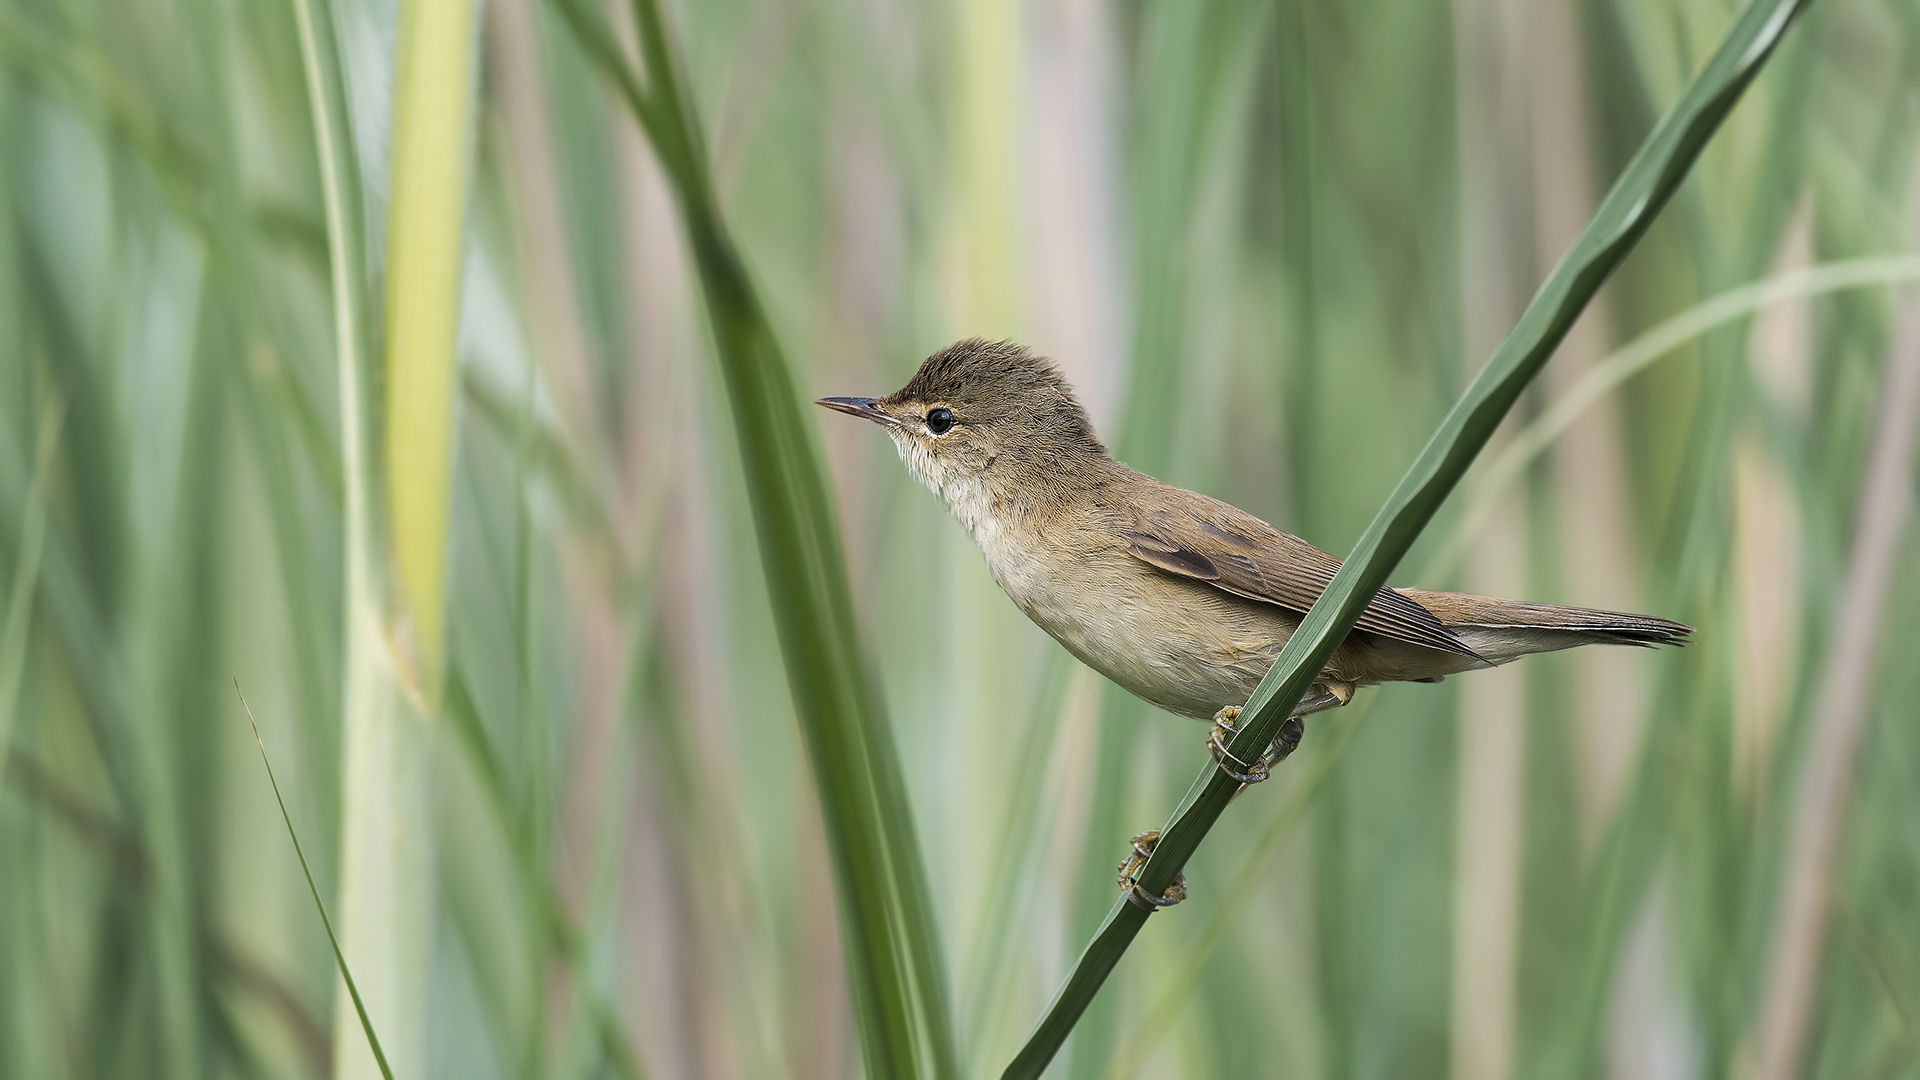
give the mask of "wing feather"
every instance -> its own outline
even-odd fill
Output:
[[[1228,504],[1168,486],[1161,490],[1180,494],[1150,509],[1135,506],[1133,527],[1127,536],[1133,556],[1170,573],[1205,581],[1226,592],[1305,614],[1325,590],[1340,566],[1339,559]],[[1357,628],[1424,647],[1470,656],[1475,654],[1432,613],[1415,600],[1392,589],[1380,589],[1370,601],[1357,623]]]

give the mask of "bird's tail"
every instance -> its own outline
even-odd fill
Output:
[[[1596,644],[1651,646],[1686,644],[1694,628],[1671,620],[1636,614],[1523,602],[1459,593],[1406,589],[1397,590],[1423,605],[1479,656],[1498,664],[1522,655]]]

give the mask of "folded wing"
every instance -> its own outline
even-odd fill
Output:
[[[1166,488],[1180,495],[1153,508],[1136,507],[1128,537],[1131,554],[1166,572],[1204,581],[1226,592],[1305,614],[1328,586],[1341,563],[1337,558],[1228,504],[1176,488]],[[1469,656],[1477,655],[1433,614],[1416,601],[1390,588],[1377,591],[1358,621],[1357,628],[1424,647]]]

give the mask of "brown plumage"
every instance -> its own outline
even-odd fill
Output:
[[[1057,367],[1016,344],[969,339],[932,355],[903,389],[883,399],[825,398],[820,404],[880,422],[912,473],[944,499],[978,544],[996,581],[1032,620],[1088,665],[1149,702],[1196,719],[1244,702],[1340,565],[1339,559],[1228,504],[1164,483],[1111,458]],[[1303,712],[1345,703],[1357,686],[1390,681],[1429,681],[1525,655],[1589,644],[1683,644],[1691,628],[1653,617],[1431,591],[1383,589],[1371,600],[1355,628],[1330,659]]]

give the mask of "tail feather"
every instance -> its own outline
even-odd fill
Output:
[[[1637,614],[1505,600],[1468,594],[1407,589],[1399,591],[1423,605],[1470,647],[1496,663],[1529,653],[1559,650],[1589,644],[1630,645],[1634,646],[1685,645],[1694,628],[1675,621]]]

